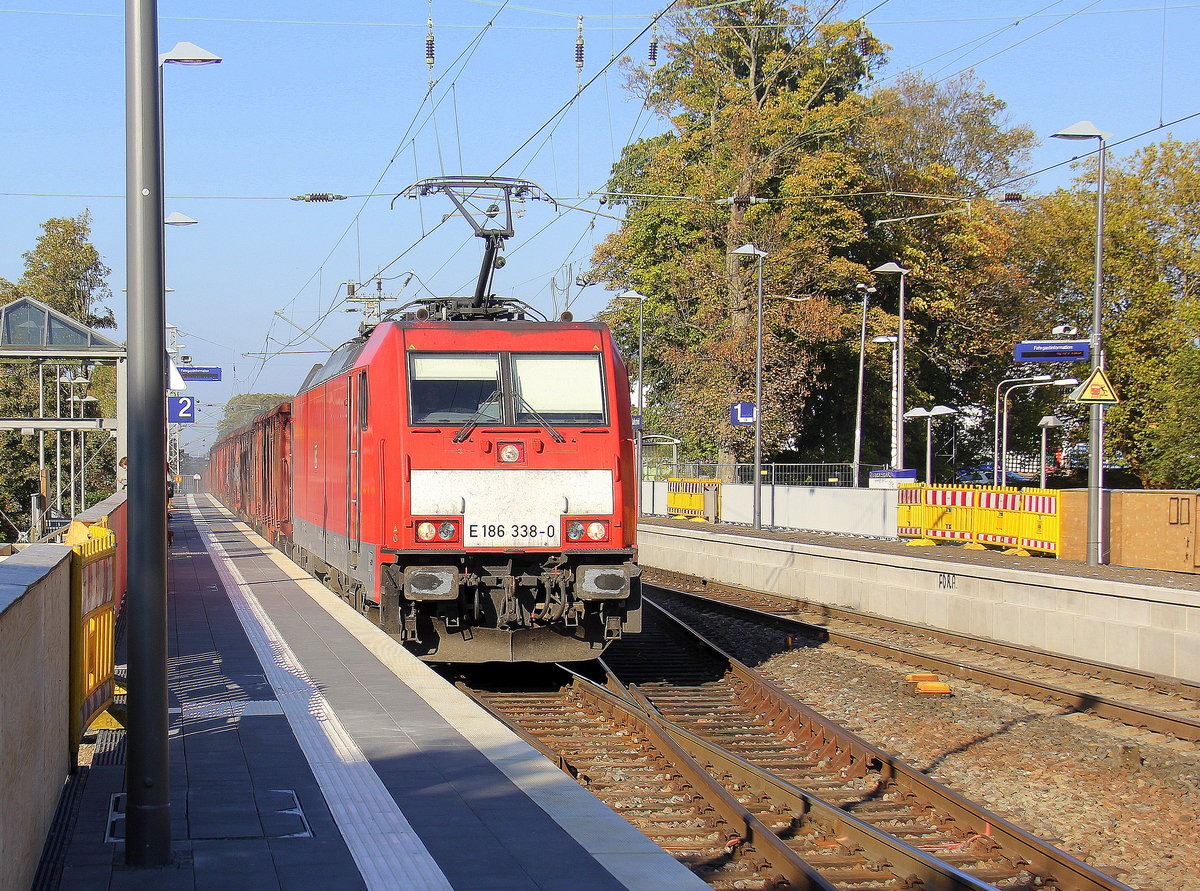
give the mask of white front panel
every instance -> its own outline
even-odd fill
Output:
[[[613,478],[610,470],[543,470],[497,469],[493,470],[413,470],[411,476],[411,513],[415,516],[462,515],[464,519],[464,544],[469,547],[560,547],[562,515],[610,515],[613,511]]]

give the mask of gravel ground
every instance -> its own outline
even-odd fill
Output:
[[[918,695],[904,679],[905,670],[832,645],[772,655],[756,666],[796,697],[877,745],[1084,861],[1140,889],[1200,889],[1200,754],[1195,746],[1082,715],[1064,715],[1061,709],[952,679],[950,696]]]
[[[706,634],[738,657],[761,670],[798,699],[959,792],[1075,856],[1143,891],[1200,891],[1200,746],[1085,715],[1064,713],[1062,709],[950,678],[951,696],[919,696],[904,678],[909,669],[832,645],[781,652],[781,640],[755,634],[752,641],[745,626],[703,623]],[[929,559],[942,559],[1200,591],[1200,576],[1111,566],[1091,567],[1071,561],[1014,557],[991,551],[967,551],[956,548],[907,548],[903,543],[796,532],[759,532],[764,537]],[[714,526],[715,532],[756,535],[741,527]],[[687,522],[644,518],[643,523],[688,526]]]
[[[763,630],[746,621],[716,621],[673,603],[680,613],[731,654],[759,670],[800,701],[969,798],[1080,859],[1142,891],[1200,891],[1200,746],[1083,714],[1067,714],[1061,708],[950,678],[951,695],[919,695],[905,677],[912,669],[831,644],[788,649],[781,634]]]

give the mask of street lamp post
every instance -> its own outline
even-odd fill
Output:
[[[1113,134],[1101,130],[1089,121],[1081,121],[1057,133],[1052,137],[1072,140],[1097,139],[1099,144],[1097,190],[1091,344],[1094,369],[1104,367],[1102,323],[1103,252],[1106,142]],[[1088,518],[1087,564],[1100,566],[1108,561],[1104,551],[1104,526],[1101,500],[1103,485],[1103,452],[1105,405],[1097,403],[1092,405],[1090,411],[1089,447]]]
[[[872,338],[872,343],[886,343],[891,345],[890,366],[891,375],[890,424],[891,431],[890,452],[890,466],[897,468],[898,445],[900,440],[900,432],[897,428],[897,414],[896,410],[897,402],[897,348],[898,338],[891,335],[882,335]]]
[[[126,862],[133,866],[163,866],[171,862],[166,651],[166,511],[164,431],[166,427],[163,244],[162,66],[167,63],[213,63],[218,58],[208,54],[158,54],[156,0],[125,0],[127,277],[129,482],[128,487],[128,562],[139,570],[130,574],[128,585],[128,722],[127,747]]]
[[[1052,375],[1042,374],[1023,378],[1003,379],[997,386],[996,390],[994,415],[993,460],[993,486],[1000,486],[1001,474],[1007,469],[1002,467],[1000,427],[1001,415],[1001,391],[1006,385],[1024,383],[1042,383],[1052,381]]]
[[[1078,385],[1078,380],[1074,378],[1066,378],[1055,380],[1042,380],[1016,383],[1008,388],[1005,392],[1003,402],[1002,440],[1000,455],[1002,465],[1007,472],[1008,436],[1008,417],[1009,397],[1013,391],[1018,389],[1038,387],[1048,384],[1059,387],[1073,387]],[[1002,486],[1002,482],[995,484]]]
[[[761,429],[762,401],[763,327],[763,262],[768,254],[752,244],[746,244],[732,251],[736,255],[757,257],[757,326],[754,429],[753,525],[753,529],[761,529],[761,493],[762,439]]]
[[[862,295],[862,316],[860,338],[860,350],[857,385],[856,418],[854,441],[853,464],[853,487],[858,487],[860,483],[860,476],[864,387],[865,353],[868,311],[870,294],[875,293],[876,289],[860,282],[856,287]]]
[[[1055,428],[1063,426],[1063,421],[1054,415],[1046,415],[1038,422],[1041,429],[1040,474],[1040,488],[1046,488],[1047,443],[1047,437],[1048,429]]]
[[[876,274],[900,274],[897,344],[896,402],[894,428],[898,437],[894,449],[895,470],[904,469],[904,439],[903,420],[905,397],[905,290],[906,276],[909,270],[894,262],[888,262],[872,270]]]
[[[621,295],[618,299],[638,299],[638,379],[637,402],[639,421],[636,443],[637,447],[636,463],[638,468],[638,501],[640,506],[643,475],[644,419],[644,306],[646,297],[635,290],[630,290]]]

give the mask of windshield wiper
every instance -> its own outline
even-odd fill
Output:
[[[452,439],[453,442],[460,443],[466,439],[483,418],[485,409],[494,402],[497,402],[500,395],[500,390],[496,389],[479,406],[475,413],[470,417],[456,433]]]
[[[539,413],[533,407],[520,393],[516,393],[516,397],[518,401],[518,409],[522,407],[532,415],[539,425],[543,427],[557,443],[565,443],[565,437],[558,431]]]

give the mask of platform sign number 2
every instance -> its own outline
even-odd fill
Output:
[[[189,424],[196,422],[196,398],[192,396],[168,396],[168,422],[175,424]]]

